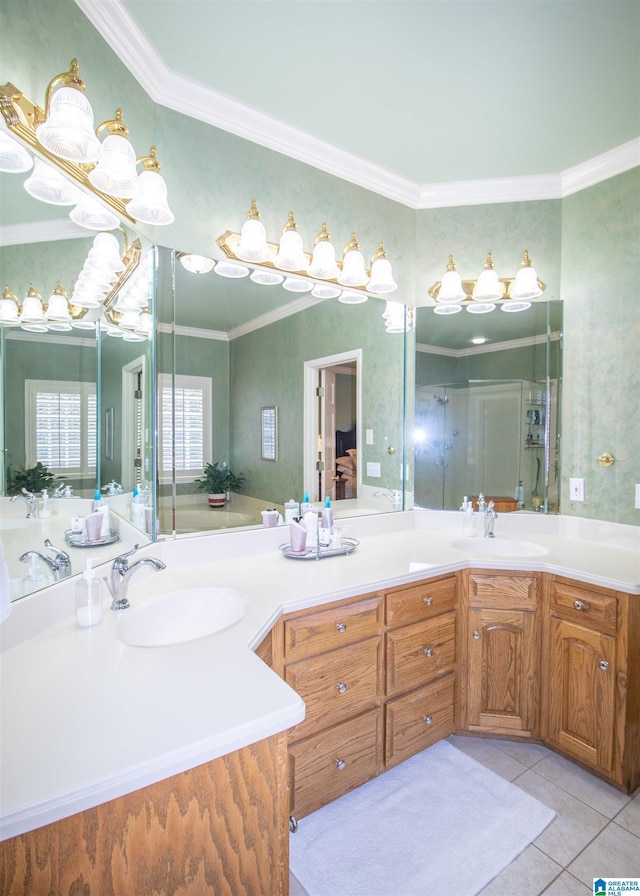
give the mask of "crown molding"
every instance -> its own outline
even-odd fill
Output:
[[[0,225],[0,246],[7,246],[91,237],[96,233],[76,225],[69,218],[34,222],[11,225]]]
[[[535,336],[505,341],[500,343],[492,343],[461,349],[452,349],[420,343],[416,343],[415,350],[418,352],[455,358],[461,358],[500,351],[504,351],[529,347],[547,342],[547,334],[541,334]],[[549,336],[550,341],[556,341],[560,339],[562,334],[554,330]]]
[[[299,161],[416,210],[460,206],[562,198],[640,165],[640,137],[564,172],[553,174],[429,184],[419,184],[371,162],[344,151],[219,92],[170,71],[119,0],[74,0],[78,6],[154,102]]]
[[[53,332],[41,333],[35,333],[22,330],[18,328],[6,328],[5,333],[7,339],[31,343],[36,342],[54,345],[58,348],[62,346],[85,348],[91,348],[95,349],[96,343],[95,335],[93,338],[84,336],[70,335],[66,332],[63,339],[60,338],[61,334]]]

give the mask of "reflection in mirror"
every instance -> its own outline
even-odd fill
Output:
[[[418,507],[457,511],[465,498],[482,494],[496,498],[503,512],[512,510],[557,511],[559,496],[560,407],[562,388],[561,336],[562,332],[562,302],[536,302],[526,312],[510,313],[435,315],[432,307],[417,308],[415,383],[414,459],[415,463],[414,503]]]
[[[201,275],[187,272],[170,251],[160,249],[157,358],[159,381],[159,532],[166,534],[262,524],[262,510],[276,506],[282,514],[287,500],[301,501],[306,489],[312,502],[320,502],[333,487],[333,500],[338,497],[332,481],[343,476],[337,465],[337,430],[353,430],[357,418],[370,436],[357,455],[354,497],[341,501],[336,515],[385,512],[391,509],[389,502],[373,495],[382,488],[402,489],[404,334],[387,334],[382,317],[386,302],[372,298],[359,305],[343,305],[336,299],[324,300],[292,293],[277,285],[263,285],[248,278],[221,277],[215,270]],[[319,440],[322,396],[314,396],[314,407],[305,406],[305,364],[325,358],[355,356],[363,358],[358,409],[352,401],[353,371],[345,364],[348,403],[339,397],[338,408],[348,407],[347,419],[338,412],[331,437]],[[246,477],[240,492],[232,492],[223,508],[208,509],[206,495],[195,493],[194,480],[202,476],[205,463],[226,464],[234,474]],[[278,449],[276,462],[262,458],[261,408],[278,407]],[[312,444],[316,462],[324,464],[324,480],[317,473],[311,482],[304,472],[304,439]]]

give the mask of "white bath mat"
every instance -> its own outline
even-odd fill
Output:
[[[444,740],[352,792],[300,820],[297,832],[290,836],[290,869],[311,896],[424,896],[437,893],[449,896],[474,896],[532,842],[554,818],[555,812],[451,745]]]

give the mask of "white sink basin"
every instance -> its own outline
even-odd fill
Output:
[[[133,604],[129,609],[121,612],[117,622],[117,637],[123,644],[140,647],[160,647],[195,640],[230,627],[240,621],[246,613],[248,599],[241,593],[230,588],[202,587],[166,593],[151,599],[137,607]]]
[[[523,541],[504,539],[497,537],[492,539],[481,537],[475,538],[464,538],[451,542],[453,548],[470,554],[475,557],[486,557],[501,558],[541,556],[549,553],[548,549],[537,544]]]

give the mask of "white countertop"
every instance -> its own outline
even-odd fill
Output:
[[[361,541],[355,553],[314,562],[289,560],[278,550],[288,531],[275,529],[192,537],[150,545],[139,554],[164,559],[168,568],[159,574],[145,567],[135,574],[128,592],[132,607],[163,593],[205,584],[229,587],[243,592],[249,600],[246,616],[230,629],[184,644],[158,648],[125,647],[116,637],[117,614],[110,611],[106,593],[103,623],[92,628],[79,629],[74,622],[74,582],[61,584],[18,601],[0,631],[2,654],[2,706],[0,806],[0,839],[5,839],[99,804],[208,761],[295,725],[305,716],[303,700],[252,653],[281,613],[472,566],[546,571],[640,595],[640,528],[536,514],[501,514],[496,523],[497,539],[526,541],[548,551],[542,556],[474,559],[480,539],[472,539],[473,551],[465,554],[451,545],[462,538],[461,514],[412,511],[355,519],[345,524],[344,533]]]

